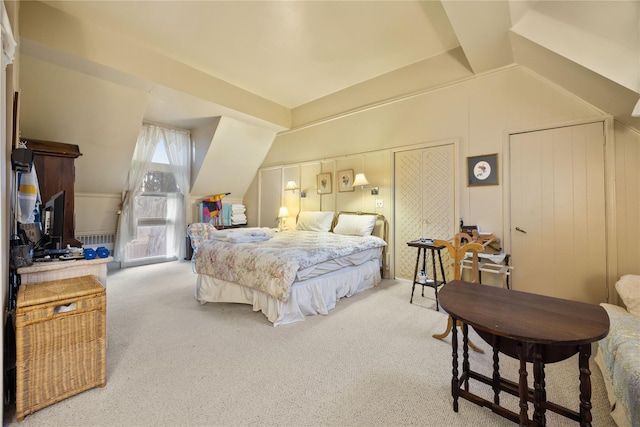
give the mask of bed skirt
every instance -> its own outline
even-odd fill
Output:
[[[353,266],[304,281],[296,282],[292,285],[289,301],[285,303],[259,291],[204,275],[198,275],[196,283],[195,297],[200,303],[215,302],[240,303],[252,305],[254,311],[261,311],[274,326],[305,320],[305,316],[320,314],[328,314],[329,310],[333,309],[340,298],[349,297],[364,290],[369,289],[381,282],[380,263],[378,259],[374,259],[357,266]]]

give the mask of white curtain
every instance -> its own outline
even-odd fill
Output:
[[[167,205],[174,208],[174,212],[168,212],[175,220],[175,224],[173,236],[167,236],[167,242],[172,244],[173,251],[178,258],[183,256],[184,247],[183,240],[186,232],[187,200],[187,194],[189,193],[190,177],[190,136],[187,132],[169,131],[165,131],[164,135],[168,158],[170,165],[170,170],[174,176],[180,192],[181,197],[178,197],[173,204]]]
[[[149,169],[156,147],[159,142],[162,133],[160,128],[144,125],[140,131],[138,137],[132,160],[131,166],[124,192],[121,211],[117,231],[116,241],[114,249],[114,259],[118,261],[124,261],[124,254],[127,243],[133,239],[135,235],[137,220],[134,207],[136,193],[139,189],[143,179]]]
[[[127,243],[135,237],[137,223],[136,212],[134,206],[136,194],[139,190],[145,176],[149,171],[156,148],[158,144],[164,142],[169,162],[169,167],[175,178],[180,191],[180,197],[168,200],[168,216],[175,218],[175,233],[167,235],[167,255],[181,256],[184,236],[182,232],[186,229],[187,195],[189,191],[190,175],[190,136],[188,132],[166,129],[152,125],[143,125],[139,134],[134,153],[126,187],[125,187],[114,252],[114,258],[118,261],[125,261],[125,250]]]

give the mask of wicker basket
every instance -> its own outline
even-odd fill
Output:
[[[106,385],[106,290],[93,275],[74,278],[22,285],[18,292],[16,312],[16,417],[19,422],[30,413],[93,387]]]

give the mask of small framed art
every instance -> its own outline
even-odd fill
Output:
[[[497,154],[490,154],[488,155],[483,155],[479,156],[467,157],[468,182],[468,186],[498,185],[498,179]]]
[[[354,190],[353,186],[354,172],[352,168],[347,170],[343,170],[338,172],[338,192],[353,192]]]
[[[330,194],[332,191],[331,173],[322,173],[317,175],[317,194]]]

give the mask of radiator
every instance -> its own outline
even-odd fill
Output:
[[[104,233],[76,233],[75,238],[83,244],[83,248],[91,248],[95,249],[99,247],[104,247],[113,253],[115,241],[115,232],[108,232]]]

